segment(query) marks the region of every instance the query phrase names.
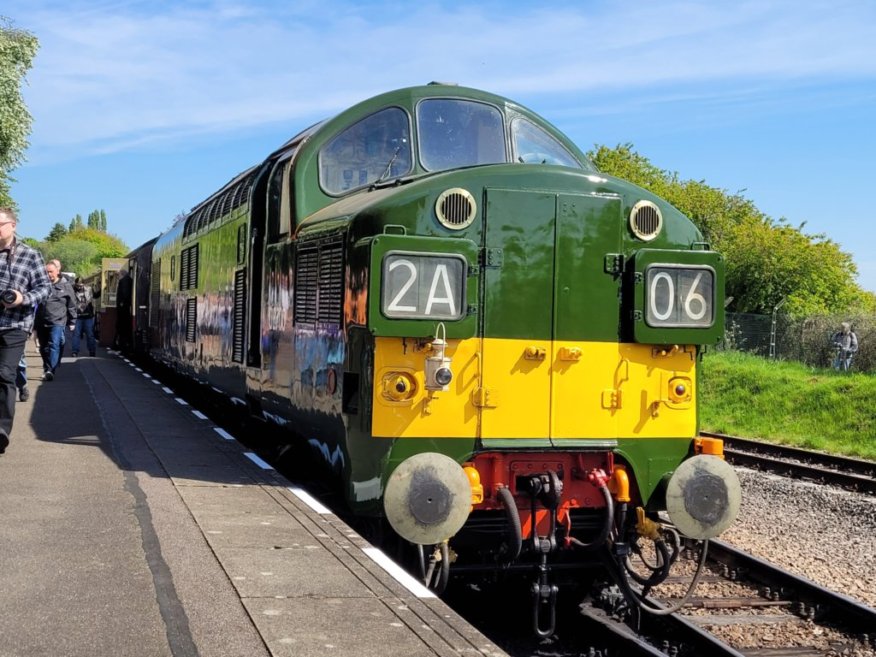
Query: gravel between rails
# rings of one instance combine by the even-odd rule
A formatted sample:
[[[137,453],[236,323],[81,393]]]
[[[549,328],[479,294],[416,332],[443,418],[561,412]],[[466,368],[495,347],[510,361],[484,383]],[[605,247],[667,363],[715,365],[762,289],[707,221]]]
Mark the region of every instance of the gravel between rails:
[[[745,469],[737,468],[744,494],[738,521],[721,536],[721,540],[868,605],[876,607],[876,578],[873,573],[876,562],[876,498],[839,489]],[[740,651],[797,646],[818,650],[825,655],[842,655],[846,657],[874,657],[876,650],[858,642],[847,643],[839,632],[793,616],[788,608],[768,607],[739,610],[704,610],[688,608],[681,612],[686,616],[715,618],[715,624],[704,620],[707,629]],[[700,583],[695,595],[704,597],[757,596],[758,592],[743,583],[708,580]],[[657,586],[654,592],[659,599],[677,598],[687,590],[687,583],[674,582]],[[691,560],[680,560],[673,571],[674,575],[692,575],[696,563]],[[762,622],[750,622],[723,624],[720,617],[736,615],[758,618]]]
[[[737,522],[722,535],[721,539],[753,554],[870,606],[876,607],[876,497],[740,468],[738,472],[742,486],[743,500]]]

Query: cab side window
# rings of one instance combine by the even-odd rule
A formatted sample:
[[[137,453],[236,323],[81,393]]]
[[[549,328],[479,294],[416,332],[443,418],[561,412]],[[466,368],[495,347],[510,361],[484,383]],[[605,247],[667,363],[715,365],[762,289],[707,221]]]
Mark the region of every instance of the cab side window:
[[[340,195],[376,182],[399,177],[411,172],[412,160],[410,137],[410,123],[407,113],[398,107],[388,107],[366,118],[345,129],[324,146],[319,153],[320,185],[330,195]]]
[[[279,162],[274,166],[268,186],[268,237],[270,242],[276,242],[288,236],[291,229],[291,212],[292,206],[291,173],[292,167],[290,158]]]

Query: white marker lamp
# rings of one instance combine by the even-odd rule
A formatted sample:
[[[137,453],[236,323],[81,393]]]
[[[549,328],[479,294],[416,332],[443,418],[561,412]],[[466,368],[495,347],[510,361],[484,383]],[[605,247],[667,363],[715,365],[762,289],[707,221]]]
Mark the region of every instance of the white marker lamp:
[[[425,359],[425,389],[435,391],[447,391],[452,380],[451,359],[445,355],[446,344],[446,330],[442,321],[436,329],[435,337],[431,343],[431,355]]]

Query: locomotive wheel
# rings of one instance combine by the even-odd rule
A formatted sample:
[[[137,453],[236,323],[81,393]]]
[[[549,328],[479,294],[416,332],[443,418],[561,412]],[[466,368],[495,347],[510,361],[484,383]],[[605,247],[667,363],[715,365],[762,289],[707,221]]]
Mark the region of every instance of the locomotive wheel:
[[[425,545],[415,544],[419,560],[419,569],[420,579],[426,587],[437,595],[443,593],[449,581],[450,562],[448,542],[443,542],[437,545],[432,546],[428,553]]]

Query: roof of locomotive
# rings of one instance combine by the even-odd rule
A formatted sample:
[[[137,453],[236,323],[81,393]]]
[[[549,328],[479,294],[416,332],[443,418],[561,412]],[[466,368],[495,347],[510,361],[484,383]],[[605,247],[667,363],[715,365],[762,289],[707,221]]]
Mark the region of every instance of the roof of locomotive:
[[[359,102],[331,117],[312,125],[298,133],[273,152],[272,156],[284,152],[289,146],[306,138],[318,137],[322,135],[336,133],[339,125],[346,126],[382,107],[396,105],[412,109],[420,100],[431,98],[461,98],[488,103],[533,119],[563,141],[564,145],[571,147],[575,155],[581,158],[584,164],[589,164],[586,157],[568,137],[543,117],[525,106],[499,95],[474,88],[456,85],[451,83],[430,82],[429,84],[401,88],[379,94]]]
[[[229,204],[220,202],[222,195],[231,197],[230,189],[241,186],[243,194],[236,194],[234,206],[243,201],[242,196],[248,192],[251,182],[267,164],[294,153],[297,183],[295,196],[296,215],[303,218],[335,202],[341,198],[367,189],[370,185],[361,185],[347,191],[326,191],[320,179],[319,157],[322,148],[343,131],[384,108],[400,107],[413,117],[420,102],[427,99],[456,99],[474,101],[494,106],[502,112],[506,124],[512,116],[526,118],[555,138],[572,156],[578,165],[585,170],[595,170],[583,152],[567,136],[545,119],[526,107],[507,98],[488,92],[472,88],[443,83],[431,83],[424,85],[403,88],[383,93],[362,101],[344,110],[332,118],[315,123],[298,133],[274,151],[262,162],[247,169],[233,177],[230,181],[192,207],[191,211],[178,218],[175,224],[185,221],[187,225],[205,223],[202,214],[221,215]],[[415,156],[409,171],[400,177],[407,180],[434,173],[424,168]],[[377,182],[396,181],[400,176],[389,176]],[[217,207],[215,212],[208,206],[215,201]],[[418,139],[415,126],[411,138]],[[508,150],[507,161],[511,162],[512,153]]]
[[[332,118],[310,128],[308,134],[301,133],[276,151],[272,157],[282,157],[284,153],[295,149],[295,196],[296,216],[304,218],[346,196],[364,191],[373,191],[377,186],[406,181],[435,173],[439,168],[426,166],[422,160],[422,128],[418,111],[422,101],[437,99],[471,101],[491,106],[499,110],[507,141],[511,122],[519,117],[525,119],[558,142],[568,155],[568,161],[581,171],[596,171],[585,155],[565,134],[541,116],[524,106],[502,96],[469,87],[433,83],[390,91],[370,98],[350,107]],[[409,136],[411,157],[408,167],[402,174],[382,175],[375,179],[371,176],[348,189],[328,188],[323,179],[326,169],[325,163],[321,159],[334,140],[364,120],[387,108],[401,108],[411,120]],[[510,144],[501,157],[484,163],[518,163]],[[462,166],[448,165],[440,170],[463,168],[471,164]],[[388,174],[392,161],[386,167]]]

